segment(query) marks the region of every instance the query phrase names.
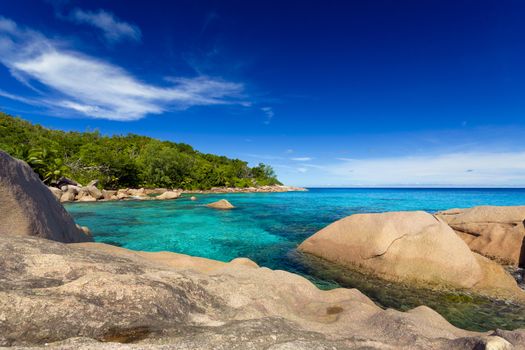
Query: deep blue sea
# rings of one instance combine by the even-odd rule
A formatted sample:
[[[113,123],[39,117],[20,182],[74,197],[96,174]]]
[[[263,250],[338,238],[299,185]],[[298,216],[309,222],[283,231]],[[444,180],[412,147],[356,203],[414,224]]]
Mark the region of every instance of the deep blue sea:
[[[380,305],[404,310],[423,304],[434,308],[456,325],[476,330],[525,327],[525,307],[501,301],[493,301],[462,293],[449,293],[420,291],[374,279],[356,272],[342,271],[335,266],[296,252],[297,245],[323,227],[336,220],[355,213],[378,212],[404,210],[424,210],[430,212],[452,208],[482,205],[525,205],[525,189],[362,189],[323,189],[311,188],[308,192],[196,195],[199,200],[189,201],[189,195],[173,201],[127,201],[66,204],[66,207],[78,223],[90,227],[96,241],[112,244],[135,250],[158,251],[169,251],[227,261],[237,257],[247,257],[266,267],[286,270],[302,274],[322,288],[347,287],[357,287]],[[229,212],[206,208],[206,204],[224,198],[237,207]]]

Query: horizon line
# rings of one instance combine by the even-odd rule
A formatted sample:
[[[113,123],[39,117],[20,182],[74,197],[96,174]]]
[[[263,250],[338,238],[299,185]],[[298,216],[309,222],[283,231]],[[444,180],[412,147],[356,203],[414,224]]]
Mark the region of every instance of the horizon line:
[[[416,186],[412,185],[400,186],[392,185],[394,186],[296,186],[299,187],[309,188],[316,189],[525,189],[525,185],[521,186],[462,186],[454,185],[434,186],[430,185]]]

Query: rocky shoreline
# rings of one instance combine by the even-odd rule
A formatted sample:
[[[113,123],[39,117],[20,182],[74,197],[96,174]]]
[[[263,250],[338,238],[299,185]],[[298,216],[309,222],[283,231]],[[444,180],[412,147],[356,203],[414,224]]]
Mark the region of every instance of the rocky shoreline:
[[[439,350],[482,349],[525,349],[525,329],[509,331],[497,330],[483,333],[464,330],[453,326],[431,308],[420,306],[406,312],[381,308],[358,290],[342,288],[324,291],[299,275],[261,267],[249,259],[237,258],[228,263],[168,252],[141,252],[93,242],[91,237],[77,227],[71,217],[28,165],[0,151],[0,209],[4,213],[0,226],[0,345],[20,349],[247,349],[274,350],[297,349],[435,349]],[[440,217],[420,212],[354,215],[328,226],[303,243],[309,249],[301,249],[341,264],[358,264],[353,257],[361,249],[361,258],[373,261],[368,267],[392,276],[405,277],[417,273],[427,282],[441,278],[474,291],[477,285],[500,289],[499,281],[504,281],[503,290],[518,293],[511,286],[508,275],[501,275],[501,266],[476,253]],[[462,218],[462,222],[485,215],[477,214]],[[513,258],[513,250],[501,255]],[[229,208],[224,202],[216,208]],[[430,274],[424,271],[433,265]],[[472,230],[473,236],[483,234]],[[507,227],[503,221],[497,227]],[[335,255],[323,255],[332,250]]]
[[[467,290],[474,293],[500,299],[511,300],[521,303],[525,303],[525,292],[518,286],[519,276],[512,276],[505,268],[510,266],[512,270],[518,271],[523,265],[522,254],[525,243],[525,207],[494,207],[486,206],[454,211],[461,217],[441,219],[443,212],[433,215],[422,211],[408,212],[391,212],[368,214],[355,214],[332,223],[303,242],[298,248],[302,252],[313,255],[344,267],[357,268],[386,280],[406,283],[426,288]],[[464,231],[456,232],[458,221],[469,227],[470,233],[466,235]]]
[[[169,200],[178,198],[183,194],[210,194],[233,193],[273,193],[303,191],[307,191],[307,189],[299,187],[279,185],[241,188],[221,187],[213,188],[209,190],[189,190],[160,188],[150,189],[144,188],[134,189],[130,188],[115,190],[101,190],[97,187],[98,182],[95,180],[84,186],[67,179],[67,183],[62,183],[60,187],[51,186],[47,187],[60,202],[85,202],[108,201],[133,200]]]

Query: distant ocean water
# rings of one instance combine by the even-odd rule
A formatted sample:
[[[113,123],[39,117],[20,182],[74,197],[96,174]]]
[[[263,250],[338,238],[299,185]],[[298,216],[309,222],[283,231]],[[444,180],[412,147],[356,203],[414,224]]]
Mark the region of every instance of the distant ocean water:
[[[198,201],[191,201],[188,196],[172,201],[130,201],[69,204],[65,206],[79,224],[88,226],[94,234],[95,240],[136,250],[155,251],[163,250],[227,261],[241,256],[250,258],[262,266],[299,273],[308,278],[322,288],[332,288],[340,286],[358,288],[381,305],[404,310],[423,304],[431,306],[456,325],[472,329],[481,330],[498,327],[510,329],[525,326],[525,307],[490,300],[407,289],[355,273],[343,271],[332,265],[306,257],[295,250],[298,244],[326,225],[343,217],[356,213],[408,210],[424,210],[430,212],[452,208],[482,205],[525,205],[525,189],[488,189],[398,188],[394,189],[334,188],[312,188],[307,192],[197,195]],[[230,211],[213,210],[203,205],[223,198],[227,199],[237,208]]]

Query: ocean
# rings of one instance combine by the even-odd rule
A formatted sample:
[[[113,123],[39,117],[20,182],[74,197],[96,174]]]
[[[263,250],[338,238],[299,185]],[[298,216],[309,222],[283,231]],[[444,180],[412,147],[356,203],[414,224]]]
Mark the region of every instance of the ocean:
[[[406,310],[422,304],[432,307],[455,325],[472,330],[484,330],[497,328],[512,329],[525,327],[525,306],[512,304],[506,301],[491,300],[460,291],[443,292],[413,289],[407,286],[390,283],[353,271],[343,270],[331,264],[297,253],[296,248],[302,241],[330,223],[351,214],[406,210],[421,210],[432,212],[452,208],[462,208],[480,205],[525,205],[525,189],[389,188],[312,188],[305,192],[221,194],[197,194],[198,201],[191,201],[188,194],[174,201],[128,201],[66,204],[66,208],[79,224],[90,228],[96,241],[136,250],[155,251],[169,251],[225,261],[240,257],[248,257],[262,266],[294,272],[304,276],[323,289],[340,287],[357,288],[374,300],[380,306]],[[236,208],[230,211],[207,209],[206,204],[223,198],[231,202]]]

